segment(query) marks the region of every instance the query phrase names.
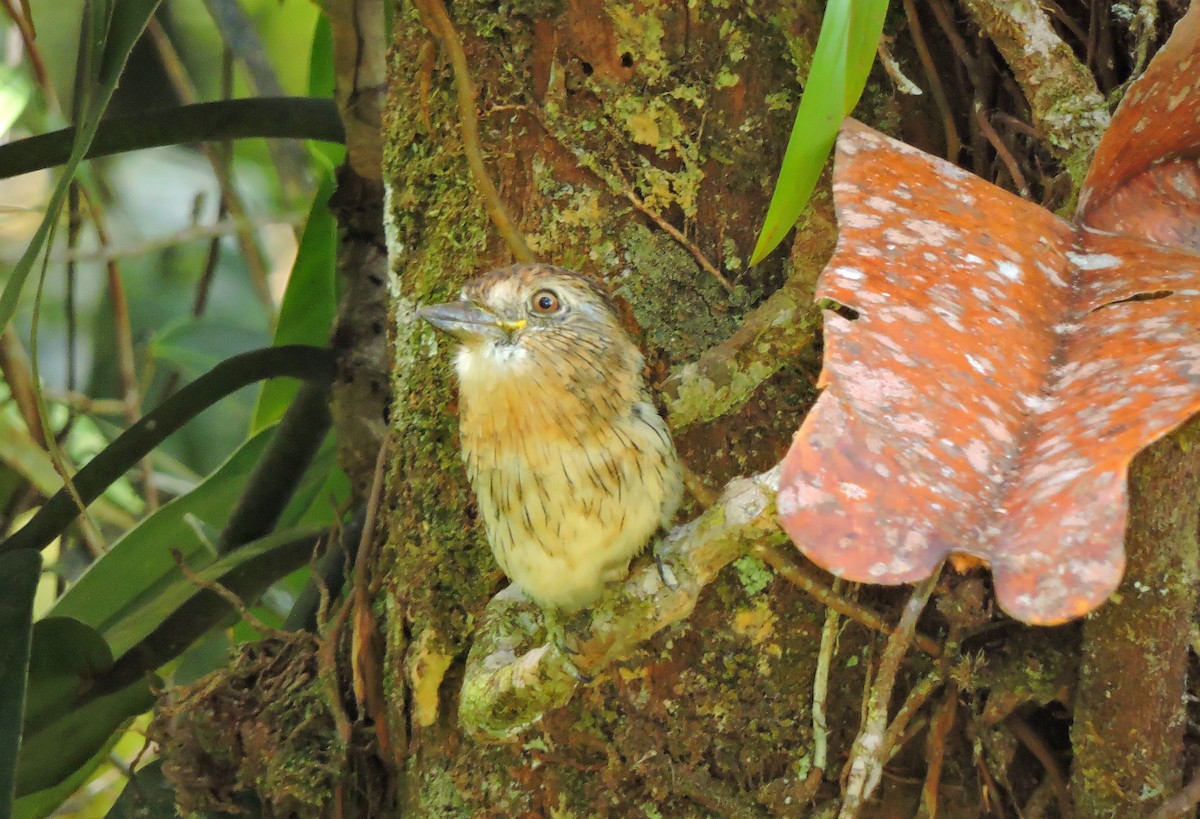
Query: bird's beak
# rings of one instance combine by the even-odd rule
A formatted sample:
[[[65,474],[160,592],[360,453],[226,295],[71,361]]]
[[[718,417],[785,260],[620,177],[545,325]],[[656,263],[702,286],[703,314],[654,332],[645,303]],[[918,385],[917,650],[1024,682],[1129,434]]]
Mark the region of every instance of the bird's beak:
[[[420,309],[417,314],[438,329],[463,342],[474,340],[489,336],[498,337],[515,332],[526,324],[525,320],[513,321],[506,321],[470,301],[460,301],[428,306]]]

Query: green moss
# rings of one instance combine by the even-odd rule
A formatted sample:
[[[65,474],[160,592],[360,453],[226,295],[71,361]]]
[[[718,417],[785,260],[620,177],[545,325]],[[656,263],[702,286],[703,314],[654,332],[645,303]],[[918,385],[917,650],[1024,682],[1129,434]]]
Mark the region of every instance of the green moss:
[[[752,555],[745,555],[734,562],[738,577],[747,595],[754,596],[765,590],[774,578],[774,573],[763,561]]]

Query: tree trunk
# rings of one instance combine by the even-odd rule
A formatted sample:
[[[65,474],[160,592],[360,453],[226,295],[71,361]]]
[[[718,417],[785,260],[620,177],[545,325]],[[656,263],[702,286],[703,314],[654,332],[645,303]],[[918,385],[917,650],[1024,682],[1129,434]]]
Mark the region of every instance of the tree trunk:
[[[384,223],[391,266],[389,327],[394,336],[390,457],[382,565],[387,719],[403,808],[414,815],[819,816],[837,804],[839,776],[861,722],[861,701],[886,635],[850,622],[833,641],[824,722],[829,726],[828,769],[814,772],[813,685],[826,615],[822,604],[751,555],[741,557],[705,589],[692,615],[577,689],[571,701],[510,741],[487,745],[462,728],[458,706],[468,653],[488,600],[506,584],[487,548],[459,455],[451,348],[415,319],[416,306],[453,299],[465,280],[518,258],[488,215],[506,211],[536,258],[603,278],[632,308],[684,462],[712,489],[776,465],[815,397],[820,356],[812,287],[837,238],[827,184],[819,190],[790,247],[752,268],[747,263],[774,184],[825,3],[712,4],[565,0],[518,4],[455,3],[445,22],[442,0],[422,0],[397,9],[383,126]],[[1075,683],[1079,626],[1048,630],[989,620],[985,585],[971,577],[944,582],[936,616],[952,638],[940,661],[912,651],[900,672],[893,710],[911,716],[932,700],[934,719],[915,718],[889,768],[871,815],[1034,815],[1053,798],[1068,811],[1066,705]],[[960,144],[953,125],[967,131],[976,174],[1019,182],[1018,161],[1000,163],[971,113],[994,96],[1021,93],[984,41],[951,34],[969,71],[938,73],[926,54],[925,77],[939,94],[905,97],[878,71],[855,115],[927,151]],[[905,592],[863,587],[859,603],[894,623]],[[1051,205],[1070,198],[1046,173],[1035,194]],[[479,163],[499,193],[491,200],[470,165]],[[1173,692],[1187,656],[1171,646]],[[1047,161],[1036,145],[1020,160],[1028,170]],[[679,520],[694,518],[705,504],[692,497]],[[1177,732],[1164,740],[1178,759]],[[910,31],[919,18],[907,3]]]
[[[811,749],[811,685],[823,610],[752,557],[742,559],[705,592],[693,616],[590,684],[512,744],[488,747],[465,735],[457,722],[457,699],[472,628],[490,596],[504,584],[482,536],[459,456],[450,350],[412,317],[413,306],[453,298],[466,279],[515,260],[491,224],[464,153],[454,74],[443,41],[432,37],[418,12],[408,7],[396,16],[384,163],[397,347],[387,582],[389,698],[394,726],[412,738],[402,756],[407,806],[417,815],[473,814],[752,815],[788,813],[802,798]],[[822,3],[769,5],[755,14],[685,5],[573,2],[528,4],[514,17],[483,3],[454,4],[452,22],[476,85],[483,164],[538,258],[599,276],[633,306],[657,380],[730,336],[750,310],[789,278],[808,291],[833,246],[834,231],[828,199],[822,197],[801,242],[750,271],[746,265],[789,131],[797,95],[796,75],[811,53]],[[753,402],[677,433],[681,456],[712,487],[776,464],[814,395],[816,356],[768,376]],[[847,671],[830,706],[835,749],[845,749],[853,735],[865,663]],[[850,630],[841,644],[842,665],[871,641],[866,631]],[[816,313],[805,305],[792,322],[811,336]],[[734,282],[730,292],[705,268],[711,266]]]

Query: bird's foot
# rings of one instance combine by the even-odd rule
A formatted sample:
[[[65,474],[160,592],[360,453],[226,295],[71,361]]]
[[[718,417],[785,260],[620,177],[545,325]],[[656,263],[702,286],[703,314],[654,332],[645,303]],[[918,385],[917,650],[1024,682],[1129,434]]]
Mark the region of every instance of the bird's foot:
[[[545,620],[547,635],[547,642],[556,646],[564,656],[565,661],[564,666],[569,674],[580,683],[587,684],[593,681],[593,677],[582,672],[578,667],[576,660],[580,655],[580,651],[573,645],[576,641],[568,637],[563,620],[559,617],[557,612],[547,612]]]
[[[663,560],[660,554],[654,550],[653,556],[660,578],[665,586],[672,591],[678,590],[680,584],[673,570]]]

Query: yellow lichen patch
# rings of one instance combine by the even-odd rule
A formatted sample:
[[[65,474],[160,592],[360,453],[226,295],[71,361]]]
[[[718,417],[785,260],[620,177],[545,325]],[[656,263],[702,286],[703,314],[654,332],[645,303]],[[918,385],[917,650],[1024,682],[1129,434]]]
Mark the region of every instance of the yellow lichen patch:
[[[756,645],[765,642],[773,635],[777,619],[767,599],[761,599],[752,606],[735,610],[732,627],[735,632],[748,638]]]
[[[441,650],[441,640],[437,638],[432,630],[427,629],[422,632],[413,645],[407,661],[409,683],[412,694],[413,713],[419,725],[425,727],[432,725],[437,719],[439,707],[439,691],[446,672],[453,660],[453,656]]]

